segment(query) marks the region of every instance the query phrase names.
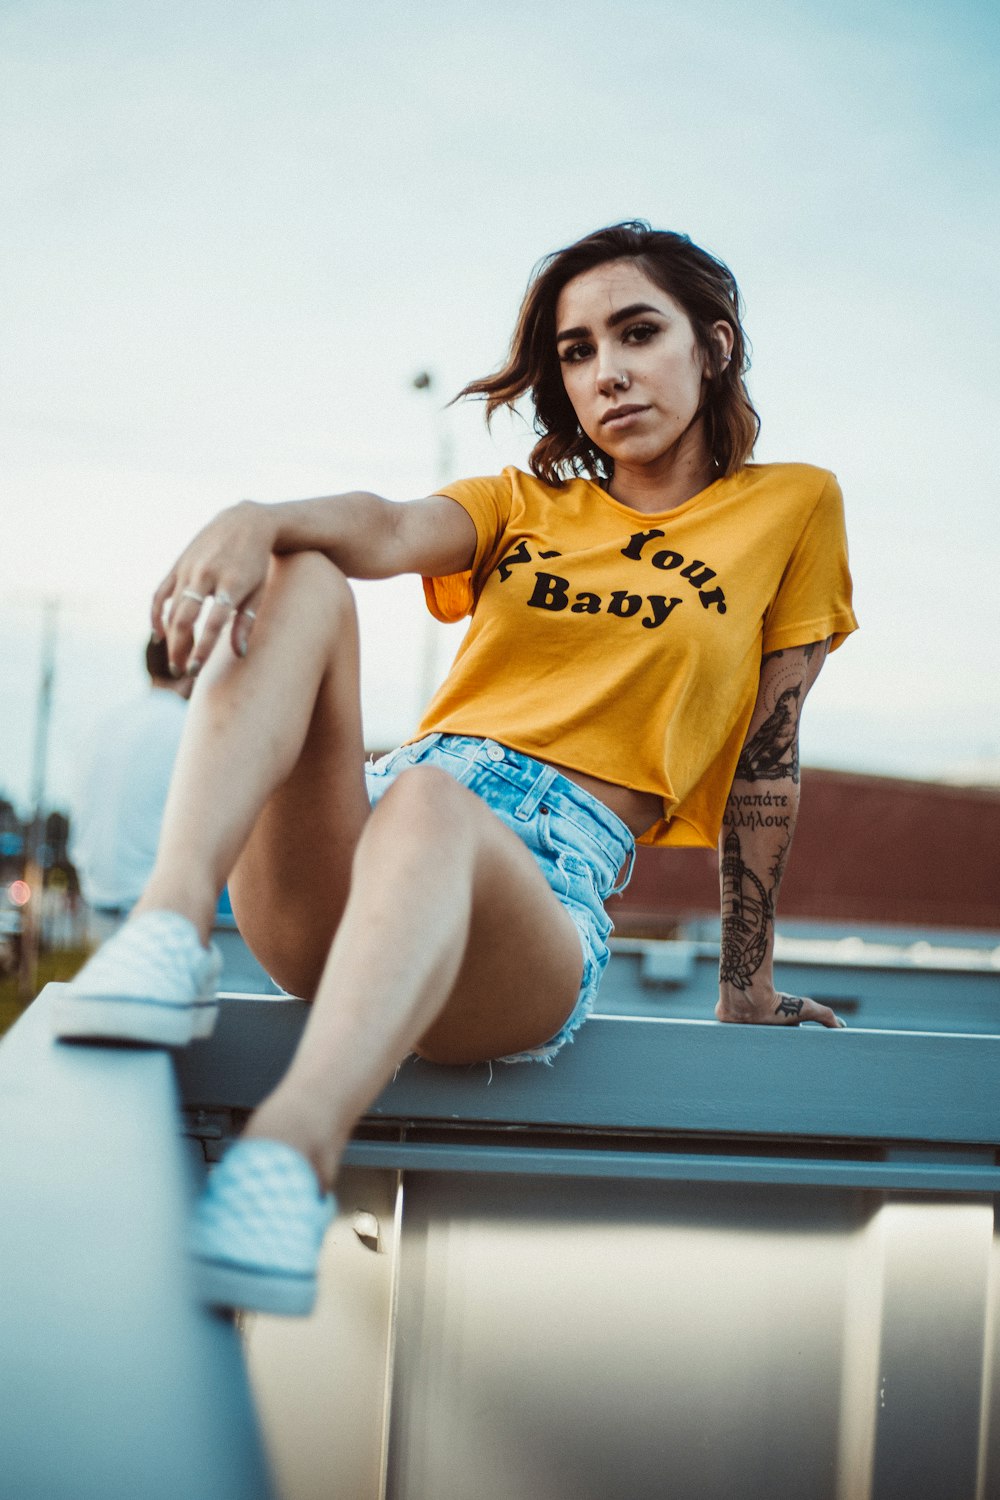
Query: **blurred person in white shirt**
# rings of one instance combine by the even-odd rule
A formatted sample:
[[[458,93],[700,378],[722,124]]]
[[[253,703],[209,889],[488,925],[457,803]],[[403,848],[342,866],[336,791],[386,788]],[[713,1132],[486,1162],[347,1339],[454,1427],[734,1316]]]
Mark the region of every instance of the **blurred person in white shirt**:
[[[71,853],[90,912],[89,932],[92,942],[102,942],[126,917],[145,886],[154,863],[163,813],[193,683],[189,676],[175,680],[170,674],[166,643],[150,639],[144,655],[151,685],[143,696],[122,704],[103,717],[95,728],[79,781],[71,828]]]

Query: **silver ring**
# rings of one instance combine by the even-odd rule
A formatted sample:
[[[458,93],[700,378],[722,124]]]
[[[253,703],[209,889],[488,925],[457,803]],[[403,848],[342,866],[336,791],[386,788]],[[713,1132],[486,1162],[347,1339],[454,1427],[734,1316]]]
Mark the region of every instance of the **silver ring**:
[[[629,381],[627,375],[620,374],[616,377],[615,384],[621,387],[623,390],[628,388]]]
[[[190,599],[196,602],[200,605],[205,602],[205,596],[190,588],[186,588],[181,591],[180,597]]]
[[[256,620],[256,612],[252,609],[248,607],[245,607],[237,612],[252,621]]]
[[[223,607],[229,609],[235,608],[234,602],[227,592],[223,590],[216,590],[214,594],[214,605]]]

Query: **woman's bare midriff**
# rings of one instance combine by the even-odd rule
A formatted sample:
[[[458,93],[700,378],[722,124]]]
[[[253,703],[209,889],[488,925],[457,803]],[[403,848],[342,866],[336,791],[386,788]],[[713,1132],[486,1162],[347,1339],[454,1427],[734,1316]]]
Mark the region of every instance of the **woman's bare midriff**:
[[[661,799],[655,794],[642,792],[605,781],[552,762],[557,770],[602,802],[624,822],[635,838],[644,833],[661,817]]]

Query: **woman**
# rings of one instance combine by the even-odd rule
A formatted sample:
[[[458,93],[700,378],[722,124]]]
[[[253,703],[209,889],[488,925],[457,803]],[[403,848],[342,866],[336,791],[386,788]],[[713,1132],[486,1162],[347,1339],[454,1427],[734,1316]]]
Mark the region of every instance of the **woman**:
[[[206,944],[217,895],[227,877],[241,932],[271,975],[314,1004],[290,1069],[213,1175],[196,1219],[195,1253],[209,1301],[280,1311],[308,1311],[338,1161],[355,1122],[409,1051],[443,1064],[551,1058],[589,1012],[608,953],[604,900],[628,878],[636,840],[662,845],[722,844],[723,943],[717,1016],[721,1021],[838,1026],[832,1011],[808,999],[777,994],[771,974],[774,900],[793,831],[798,791],[797,733],[802,703],[827,654],[854,628],[839,489],[830,473],[802,465],[748,466],[759,423],[744,386],[747,358],[737,289],[729,270],[684,237],[632,222],[600,231],[546,260],[528,290],[505,368],[462,392],[485,396],[488,414],[530,392],[537,416],[531,471],[459,483],[405,505],[364,493],[270,506],[243,503],[221,513],[191,542],[154,596],[153,628],[167,634],[174,671],[200,675],[170,795],[156,869],[132,920],[83,970],[58,1007],[58,1033],[178,1043],[212,1029],[216,964]],[[356,616],[347,577],[378,578],[418,571],[439,618],[473,617],[453,667],[410,743],[365,772],[359,700]]]

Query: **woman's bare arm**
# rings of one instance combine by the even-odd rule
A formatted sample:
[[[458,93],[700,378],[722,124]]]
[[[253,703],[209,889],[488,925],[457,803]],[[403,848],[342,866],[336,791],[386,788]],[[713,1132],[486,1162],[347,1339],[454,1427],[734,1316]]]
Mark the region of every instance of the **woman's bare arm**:
[[[476,528],[466,511],[455,501],[440,495],[398,504],[369,493],[355,493],[268,505],[246,501],[222,511],[196,535],[159,586],[153,600],[151,616],[154,633],[168,636],[172,669],[196,671],[228,623],[233,651],[246,655],[258,601],[272,556],[302,551],[318,551],[329,557],[348,576],[367,579],[386,578],[413,571],[437,576],[461,571],[471,565],[476,545]],[[205,599],[212,599],[194,656],[194,630]]]
[[[720,997],[715,1014],[720,1021],[766,1024],[793,1024],[812,1020],[833,1028],[839,1024],[832,1011],[808,998],[781,994],[773,988],[774,917],[778,890],[791,845],[799,803],[798,733],[801,707],[825,660],[829,642],[819,642],[769,654],[763,658],[758,697],[726,806],[719,843],[722,918],[720,960]]]

